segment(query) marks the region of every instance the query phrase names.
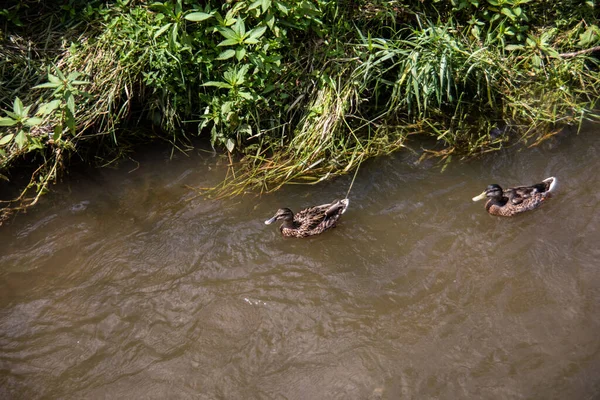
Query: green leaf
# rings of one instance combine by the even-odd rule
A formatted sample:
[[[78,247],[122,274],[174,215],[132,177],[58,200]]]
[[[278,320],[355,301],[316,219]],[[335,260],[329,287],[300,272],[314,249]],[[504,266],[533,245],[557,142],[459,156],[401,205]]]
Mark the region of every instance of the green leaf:
[[[251,126],[247,124],[242,124],[244,125],[241,125],[238,131],[238,132],[246,135],[247,137],[252,136],[252,130]]]
[[[230,28],[220,27],[219,26],[218,31],[218,32],[227,39],[231,39],[236,40],[236,44],[239,41],[240,37],[235,31]]]
[[[17,121],[11,118],[4,117],[0,117],[0,126],[12,126],[18,123],[17,122]]]
[[[195,22],[199,22],[212,18],[213,15],[211,14],[206,13],[202,12],[195,12],[189,14],[183,17],[187,20]]]
[[[17,143],[19,150],[23,148],[27,141],[27,136],[26,134],[22,129],[17,135],[15,139],[15,143]]]
[[[243,59],[246,53],[246,49],[242,47],[241,47],[237,49],[236,48],[235,55],[237,60],[240,61]]]
[[[289,11],[289,9],[282,3],[278,1],[274,4],[276,4],[276,6],[283,14],[288,15]]]
[[[16,97],[13,104],[13,109],[15,114],[21,117],[25,117],[26,115],[23,113],[24,109],[23,104],[19,98],[17,97]]]
[[[508,51],[512,51],[525,49],[523,45],[519,45],[512,44],[508,45],[504,48]]]
[[[61,81],[65,81],[66,79],[66,78],[62,72],[63,71],[60,71],[57,67],[56,72],[56,73],[58,77]]]
[[[228,46],[235,45],[239,44],[239,41],[234,39],[226,39],[218,44],[217,46],[221,47],[224,46]]]
[[[260,42],[257,39],[253,38],[248,38],[244,40],[244,43],[247,44],[256,44]]]
[[[271,5],[272,1],[270,0],[262,0],[262,11],[265,12],[266,12]]]
[[[163,26],[154,34],[153,38],[155,39],[164,33],[172,24],[173,23],[169,23]]]
[[[238,18],[236,22],[232,27],[232,28],[237,34],[240,38],[244,37],[246,33],[246,30],[244,21],[242,18]]]
[[[232,87],[230,84],[223,82],[210,81],[205,83],[201,86],[217,87],[220,88],[224,88],[231,89]]]
[[[261,6],[263,1],[264,0],[256,0],[248,7],[247,11],[250,11]],[[264,13],[264,10],[263,11]]]
[[[510,19],[514,21],[515,20],[515,16],[512,11],[508,8],[505,7],[501,9],[501,13],[505,15],[510,18]]]
[[[257,39],[261,37],[265,32],[267,28],[266,26],[260,26],[262,27],[255,28],[248,32],[248,38]]]
[[[253,96],[249,93],[248,92],[244,92],[240,91],[239,93],[238,91],[238,95],[243,98],[247,100],[253,100]]]
[[[235,142],[230,138],[228,138],[225,145],[226,145],[227,150],[231,153],[233,151],[235,146]]]
[[[0,146],[6,145],[7,144],[13,139],[14,135],[15,134],[9,134],[5,136],[4,135],[1,139],[0,137]]]
[[[33,89],[44,88],[56,88],[62,85],[59,83],[57,83],[47,82],[42,84],[34,86]]]
[[[269,13],[266,18],[265,21],[266,24],[272,31],[274,27],[274,20],[275,22],[274,16],[270,13]]]
[[[30,127],[39,125],[43,120],[41,118],[37,117],[31,117],[33,118],[28,118],[24,121],[24,125]]]
[[[58,141],[61,138],[63,130],[62,125],[59,124],[54,127],[53,139],[54,141]]]
[[[60,104],[60,100],[54,100],[48,103],[43,103],[38,109],[36,113],[36,115],[46,115],[56,110]]]
[[[67,96],[67,107],[71,112],[73,116],[75,113],[75,104],[74,97],[72,94],[68,93]]]
[[[73,81],[77,79],[81,74],[79,72],[75,71],[68,73],[67,80],[69,81]]]
[[[235,56],[236,55],[236,51],[232,49],[227,49],[229,50],[226,50],[220,54],[219,55],[216,59],[219,60],[224,60],[229,59]]]
[[[62,82],[59,78],[54,75],[50,74],[48,74],[48,78],[49,82],[57,84],[61,84]]]
[[[91,83],[90,81],[86,81],[76,80],[71,82],[72,85],[86,85]]]

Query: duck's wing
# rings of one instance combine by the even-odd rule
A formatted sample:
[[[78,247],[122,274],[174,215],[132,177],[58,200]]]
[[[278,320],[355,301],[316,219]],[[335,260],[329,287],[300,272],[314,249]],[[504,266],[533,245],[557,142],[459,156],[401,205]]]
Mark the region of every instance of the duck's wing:
[[[540,183],[535,185],[527,186],[521,186],[508,189],[504,191],[504,195],[508,198],[511,203],[516,205],[522,203],[527,200],[532,198],[537,197],[541,194],[547,191],[548,187],[545,183]]]
[[[300,211],[294,215],[294,221],[300,229],[304,229],[309,230],[315,229],[318,225],[322,223],[326,216],[326,212],[330,204],[325,204],[327,205],[316,206],[305,209]]]

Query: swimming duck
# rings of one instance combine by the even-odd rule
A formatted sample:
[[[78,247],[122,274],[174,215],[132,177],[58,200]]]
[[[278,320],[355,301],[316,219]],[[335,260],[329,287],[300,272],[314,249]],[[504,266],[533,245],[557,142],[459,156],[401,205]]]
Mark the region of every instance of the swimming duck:
[[[502,189],[499,185],[495,184],[489,185],[484,192],[471,200],[476,201],[488,198],[485,207],[489,214],[500,216],[512,216],[523,212],[532,210],[538,207],[547,199],[551,196],[552,192],[556,189],[557,181],[556,177],[549,177],[541,182],[530,186],[523,186],[506,189]]]
[[[330,228],[335,227],[337,222],[340,217],[346,210],[349,204],[349,199],[342,199],[330,203],[304,209],[295,214],[288,208],[279,209],[271,219],[264,221],[267,225],[279,220],[284,221],[280,228],[281,234],[285,237],[296,237],[300,238],[319,234]]]

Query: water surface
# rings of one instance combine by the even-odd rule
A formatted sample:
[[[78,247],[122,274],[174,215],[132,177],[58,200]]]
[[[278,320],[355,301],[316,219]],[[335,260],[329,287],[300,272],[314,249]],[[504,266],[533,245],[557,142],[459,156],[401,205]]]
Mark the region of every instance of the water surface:
[[[351,202],[338,227],[316,238],[283,240],[276,227],[262,224],[282,205],[296,210],[345,196],[351,175],[316,186],[289,186],[272,195],[222,201],[195,198],[183,185],[204,186],[217,183],[226,167],[204,153],[168,160],[168,152],[152,151],[118,170],[99,170],[69,178],[41,206],[0,229],[0,399],[64,398],[231,399],[592,399],[600,398],[600,174],[600,144],[595,126],[580,134],[561,135],[533,149],[512,149],[448,167],[442,174],[434,162],[416,163],[416,156],[406,152],[362,164],[350,196]],[[533,183],[552,175],[559,179],[559,194],[540,209],[514,218],[492,217],[470,199],[492,182],[507,186]]]

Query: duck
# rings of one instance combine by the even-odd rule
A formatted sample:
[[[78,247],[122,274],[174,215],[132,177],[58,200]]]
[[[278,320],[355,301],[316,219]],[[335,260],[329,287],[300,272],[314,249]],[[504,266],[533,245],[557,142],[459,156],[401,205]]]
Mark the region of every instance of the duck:
[[[488,199],[485,205],[485,209],[492,215],[508,217],[538,208],[555,192],[558,182],[555,177],[550,177],[539,183],[528,186],[522,186],[503,189],[497,184],[491,184],[479,195],[471,199],[475,202],[486,198]]]
[[[349,199],[336,200],[330,203],[311,207],[302,210],[295,214],[288,208],[282,208],[278,210],[273,217],[263,222],[268,225],[280,220],[283,222],[279,229],[283,237],[290,237],[301,238],[320,234],[329,229],[335,227],[338,220],[345,212],[349,204]]]

